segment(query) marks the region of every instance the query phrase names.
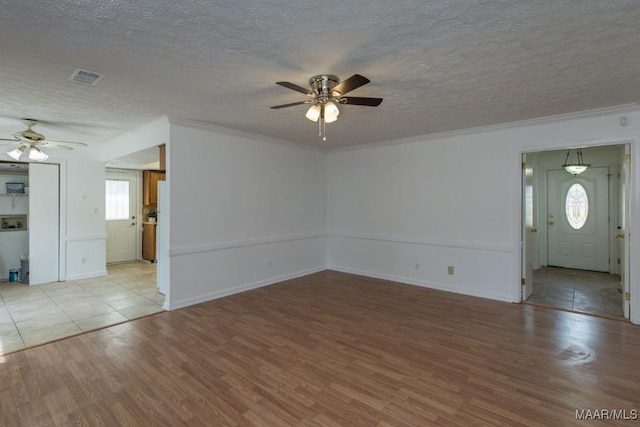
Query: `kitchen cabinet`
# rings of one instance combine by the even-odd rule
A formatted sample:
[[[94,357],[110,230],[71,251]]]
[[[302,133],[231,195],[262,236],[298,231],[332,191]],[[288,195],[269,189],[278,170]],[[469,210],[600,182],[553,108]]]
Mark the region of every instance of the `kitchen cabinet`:
[[[142,255],[143,260],[154,262],[156,261],[156,229],[157,223],[143,222],[142,224],[143,228],[143,232]]]
[[[143,173],[143,205],[147,206],[150,205],[157,205],[158,197],[157,185],[158,181],[164,181],[166,177],[165,171],[144,170]]]

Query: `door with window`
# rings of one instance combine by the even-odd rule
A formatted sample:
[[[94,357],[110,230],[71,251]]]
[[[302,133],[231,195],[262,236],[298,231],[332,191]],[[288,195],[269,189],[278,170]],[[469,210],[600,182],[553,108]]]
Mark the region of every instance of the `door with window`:
[[[137,204],[138,180],[137,171],[124,171],[108,170],[105,186],[106,199],[105,204],[105,214],[107,236],[106,259],[108,263],[132,261],[137,259],[137,243],[138,227],[137,214],[138,208]]]
[[[609,272],[609,218],[608,167],[592,167],[576,177],[563,170],[548,170],[548,215],[547,219],[548,239],[548,265],[576,269]]]

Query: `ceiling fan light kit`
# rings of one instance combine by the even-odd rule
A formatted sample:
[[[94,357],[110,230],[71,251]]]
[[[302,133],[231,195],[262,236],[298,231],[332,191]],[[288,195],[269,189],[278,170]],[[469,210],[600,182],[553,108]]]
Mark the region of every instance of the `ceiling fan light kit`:
[[[19,160],[23,153],[24,153],[26,146],[23,145],[23,146],[16,148],[15,149],[8,152],[6,153],[15,160]]]
[[[39,161],[41,162],[46,160],[50,157],[35,146],[31,146],[29,150],[29,159],[32,160]]]
[[[39,122],[33,119],[22,119],[28,129],[13,134],[14,139],[0,139],[0,142],[4,141],[4,144],[0,143],[0,145],[5,145],[20,144],[19,146],[7,152],[10,157],[18,161],[27,151],[29,160],[42,162],[47,160],[49,156],[41,150],[42,147],[53,148],[68,150],[72,150],[72,146],[84,147],[88,145],[79,142],[61,141],[57,141],[47,140],[44,135],[36,132],[31,128]]]
[[[46,160],[50,157],[45,153],[43,152],[35,146],[30,146],[28,153],[28,159],[30,160],[37,161],[41,162]],[[27,147],[26,145],[22,145],[22,146],[6,153],[11,157],[18,162],[25,152]]]
[[[332,123],[336,121],[340,112],[337,104],[346,104],[366,106],[378,106],[382,102],[383,98],[348,97],[344,96],[347,93],[370,82],[370,80],[363,76],[356,74],[341,82],[339,78],[333,75],[317,75],[309,79],[309,85],[311,89],[307,89],[289,82],[275,82],[279,85],[305,94],[313,99],[309,101],[303,101],[275,106],[270,107],[273,109],[278,109],[297,105],[308,104],[312,104],[304,116],[308,119],[318,123],[319,127],[319,135],[326,141],[325,123]]]

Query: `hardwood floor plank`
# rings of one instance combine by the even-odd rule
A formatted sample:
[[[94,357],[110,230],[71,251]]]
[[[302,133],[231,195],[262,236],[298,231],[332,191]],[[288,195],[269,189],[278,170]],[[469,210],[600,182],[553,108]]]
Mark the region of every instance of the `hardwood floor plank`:
[[[640,372],[637,367],[640,350],[640,327],[621,322],[532,306],[502,303],[330,271],[326,271],[175,311],[166,312],[4,356],[0,361],[0,425],[38,425],[343,426],[579,426],[585,423],[576,419],[576,409],[640,410]],[[605,425],[629,425],[628,421],[608,420]]]

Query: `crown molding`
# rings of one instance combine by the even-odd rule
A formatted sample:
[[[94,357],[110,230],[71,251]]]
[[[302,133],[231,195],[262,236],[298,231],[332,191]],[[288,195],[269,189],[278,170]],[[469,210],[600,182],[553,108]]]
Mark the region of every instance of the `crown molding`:
[[[615,114],[625,113],[640,112],[640,106],[635,103],[583,111],[523,120],[451,131],[416,136],[385,141],[331,148],[328,149],[329,152],[349,151],[370,148],[409,143],[424,142],[433,140],[473,134],[490,132],[503,130],[526,126],[532,126],[593,117],[598,117]]]
[[[326,153],[328,148],[311,146],[271,137],[219,126],[203,122],[197,121],[174,117],[168,117],[169,125],[176,125],[224,134],[253,140],[257,140],[274,144],[283,145],[312,151]]]

